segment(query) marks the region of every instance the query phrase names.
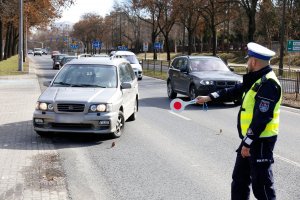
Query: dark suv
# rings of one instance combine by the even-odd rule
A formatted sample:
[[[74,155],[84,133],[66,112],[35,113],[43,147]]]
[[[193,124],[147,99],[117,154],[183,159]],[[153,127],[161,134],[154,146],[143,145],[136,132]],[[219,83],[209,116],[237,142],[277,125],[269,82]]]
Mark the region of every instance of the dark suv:
[[[192,99],[196,98],[199,95],[206,95],[224,88],[235,86],[235,84],[242,83],[242,77],[232,72],[224,62],[220,58],[212,56],[182,56],[175,58],[172,62],[168,72],[167,89],[168,96],[171,100],[177,97],[177,93],[189,96]],[[240,96],[238,99],[228,98],[230,99],[221,99],[227,102],[233,101],[235,104],[239,104],[240,100]]]

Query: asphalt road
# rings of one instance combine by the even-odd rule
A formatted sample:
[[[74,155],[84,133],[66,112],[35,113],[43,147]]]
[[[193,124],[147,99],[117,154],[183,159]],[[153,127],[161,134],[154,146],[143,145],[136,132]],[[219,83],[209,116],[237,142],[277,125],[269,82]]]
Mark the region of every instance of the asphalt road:
[[[50,138],[60,154],[61,160],[67,176],[68,188],[71,199],[77,200],[86,199],[117,200],[152,199],[166,199],[170,200],[185,199],[192,200],[207,199],[230,199],[230,193],[231,175],[235,159],[235,150],[240,142],[236,129],[236,119],[239,108],[231,104],[209,105],[208,112],[203,111],[201,106],[189,106],[184,112],[177,114],[170,112],[169,105],[170,101],[167,97],[166,90],[166,83],[160,80],[144,77],[142,81],[139,81],[140,105],[136,121],[126,123],[124,135],[120,138],[113,140],[106,136],[93,137],[73,135],[57,135]],[[300,199],[300,137],[299,133],[300,127],[300,111],[282,107],[281,115],[280,134],[275,150],[275,159],[274,170],[276,187],[278,199],[284,199],[295,200]],[[36,70],[40,83],[54,76],[57,71],[52,70],[52,64],[50,56],[32,57],[36,64]],[[111,148],[112,141],[116,143],[115,147]]]

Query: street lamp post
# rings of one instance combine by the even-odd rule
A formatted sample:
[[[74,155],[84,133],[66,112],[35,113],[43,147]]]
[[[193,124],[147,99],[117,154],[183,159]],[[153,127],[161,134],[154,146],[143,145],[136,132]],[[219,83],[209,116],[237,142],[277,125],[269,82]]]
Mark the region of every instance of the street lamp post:
[[[19,56],[18,71],[23,71],[23,0],[19,0],[19,12],[20,10],[19,17],[19,39],[18,50]]]

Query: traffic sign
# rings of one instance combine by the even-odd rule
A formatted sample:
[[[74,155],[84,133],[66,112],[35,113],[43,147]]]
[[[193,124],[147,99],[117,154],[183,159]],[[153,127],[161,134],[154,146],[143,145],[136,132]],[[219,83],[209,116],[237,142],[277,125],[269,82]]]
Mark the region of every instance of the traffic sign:
[[[154,49],[161,49],[161,43],[157,42],[155,42],[154,45]]]
[[[93,41],[92,46],[93,44],[93,48],[101,48],[102,44],[101,41]]]
[[[124,50],[124,51],[128,50],[128,47],[126,46],[118,46],[117,49],[120,50]]]
[[[75,49],[77,49],[79,45],[77,44],[72,44],[71,43],[70,48]]]
[[[288,40],[287,49],[288,52],[300,52],[300,40]]]
[[[143,51],[146,52],[148,51],[148,42],[144,42],[143,45]]]

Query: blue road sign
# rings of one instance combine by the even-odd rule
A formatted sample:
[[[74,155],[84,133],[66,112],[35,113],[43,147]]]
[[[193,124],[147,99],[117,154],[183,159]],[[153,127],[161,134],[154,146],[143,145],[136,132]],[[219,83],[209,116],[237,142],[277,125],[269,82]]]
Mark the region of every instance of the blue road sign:
[[[71,43],[70,48],[75,49],[77,49],[79,45],[77,44],[72,44]]]
[[[161,49],[161,43],[157,42],[155,42],[154,45],[154,49]]]
[[[92,46],[93,44],[93,48],[101,48],[102,44],[100,41],[93,41]]]
[[[126,46],[118,46],[117,49],[120,50],[124,50],[124,51],[128,50],[128,47]]]

